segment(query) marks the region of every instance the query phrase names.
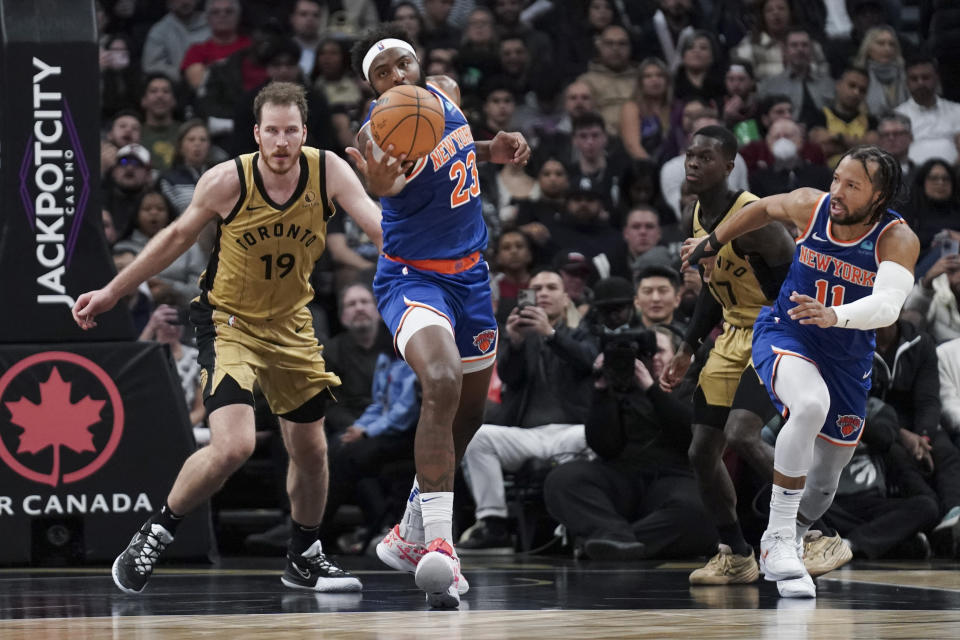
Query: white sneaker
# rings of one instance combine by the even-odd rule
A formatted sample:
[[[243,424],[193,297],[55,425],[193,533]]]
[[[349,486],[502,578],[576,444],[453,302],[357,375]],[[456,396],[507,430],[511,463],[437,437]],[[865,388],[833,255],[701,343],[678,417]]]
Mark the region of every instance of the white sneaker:
[[[802,577],[788,580],[781,580],[776,583],[781,597],[786,598],[816,598],[816,587],[812,577],[808,574],[804,574]]]
[[[427,545],[427,552],[421,559],[417,566],[415,573],[415,581],[418,587],[425,591],[428,604],[435,608],[457,608],[460,603],[458,584],[460,577],[459,560],[449,542],[440,538],[436,538]]]
[[[414,574],[420,561],[427,552],[426,544],[409,542],[400,535],[399,525],[395,525],[393,529],[377,544],[376,551],[378,558],[390,567],[398,571]],[[469,591],[469,584],[466,578],[461,574],[458,583],[458,592],[461,596]]]
[[[773,530],[766,530],[761,539],[761,547],[759,564],[761,573],[763,573],[767,581],[778,581],[802,578],[806,572],[801,558],[802,554],[802,545],[798,545],[795,537],[795,533],[790,527]]]

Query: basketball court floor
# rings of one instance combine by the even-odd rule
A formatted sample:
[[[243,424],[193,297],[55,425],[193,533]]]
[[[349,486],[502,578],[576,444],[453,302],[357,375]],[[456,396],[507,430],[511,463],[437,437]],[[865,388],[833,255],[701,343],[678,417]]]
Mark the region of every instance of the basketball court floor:
[[[114,587],[108,569],[0,569],[0,639],[32,640],[113,638],[138,640],[196,638],[243,640],[318,638],[483,640],[533,638],[759,638],[780,640],[870,638],[960,638],[960,563],[856,562],[817,580],[819,596],[816,600],[780,600],[772,582],[736,587],[690,588],[686,576],[696,563],[612,563],[578,562],[564,558],[521,556],[463,560],[471,586],[458,611],[430,611],[410,576],[386,570],[372,557],[344,557],[341,564],[359,575],[365,586],[361,594],[318,594],[288,590],[279,583],[282,561],[259,558],[226,559],[217,565],[162,565],[141,596],[125,596]]]

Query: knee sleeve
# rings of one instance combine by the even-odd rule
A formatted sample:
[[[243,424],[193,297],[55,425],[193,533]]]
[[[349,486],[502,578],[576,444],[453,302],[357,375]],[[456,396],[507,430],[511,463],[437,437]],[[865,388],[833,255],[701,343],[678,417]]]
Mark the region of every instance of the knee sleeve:
[[[812,522],[818,519],[829,509],[835,495],[843,468],[848,464],[853,455],[855,447],[842,447],[818,438],[814,448],[814,460],[809,472],[801,502],[799,512],[800,516],[806,520]]]

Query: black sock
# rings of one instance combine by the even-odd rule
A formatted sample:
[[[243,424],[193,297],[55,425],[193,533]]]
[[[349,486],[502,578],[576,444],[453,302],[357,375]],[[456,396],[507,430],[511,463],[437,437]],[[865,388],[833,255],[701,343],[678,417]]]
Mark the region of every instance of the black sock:
[[[175,514],[166,502],[165,503],[160,512],[154,515],[153,521],[161,525],[174,537],[178,527],[183,519],[183,515],[179,515]]]
[[[732,523],[727,525],[717,525],[721,543],[725,544],[731,547],[733,553],[743,556],[752,555],[754,550],[746,541],[744,537],[738,521]]]
[[[291,518],[291,535],[288,547],[291,552],[297,554],[301,554],[305,551],[319,539],[319,525],[312,527],[307,527],[298,523]]]

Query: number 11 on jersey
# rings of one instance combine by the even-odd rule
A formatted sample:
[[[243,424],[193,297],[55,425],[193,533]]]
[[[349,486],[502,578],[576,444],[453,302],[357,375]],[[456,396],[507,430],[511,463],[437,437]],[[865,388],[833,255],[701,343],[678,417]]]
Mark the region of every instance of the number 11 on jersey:
[[[816,298],[819,303],[825,306],[838,306],[843,304],[845,289],[844,285],[834,285],[831,289],[832,295],[832,299],[829,305],[827,303],[828,281],[822,279],[815,281],[816,291]]]

